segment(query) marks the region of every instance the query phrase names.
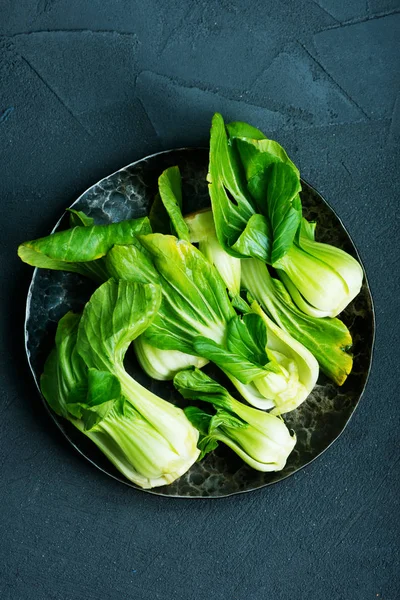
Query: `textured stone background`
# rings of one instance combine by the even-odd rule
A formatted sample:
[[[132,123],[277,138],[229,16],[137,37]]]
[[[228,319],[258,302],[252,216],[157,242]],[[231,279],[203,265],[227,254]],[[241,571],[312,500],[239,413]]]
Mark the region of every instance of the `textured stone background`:
[[[398,0],[202,1],[140,0],[0,0],[0,114],[1,284],[0,517],[0,598],[7,600],[149,600],[281,600],[310,598],[314,600],[395,600],[400,594],[398,577],[399,505],[399,338],[398,329],[400,104],[398,90],[400,20]],[[373,370],[366,394],[345,432],[328,452],[303,471],[269,489],[223,500],[182,501],[152,497],[126,488],[97,472],[65,444],[41,407],[23,356],[23,308],[31,270],[17,261],[14,250],[20,241],[46,234],[67,205],[97,179],[143,155],[173,146],[206,144],[211,114],[217,109],[229,119],[247,119],[283,144],[301,169],[303,177],[317,187],[342,217],[363,257],[369,276],[377,314],[377,344]]]

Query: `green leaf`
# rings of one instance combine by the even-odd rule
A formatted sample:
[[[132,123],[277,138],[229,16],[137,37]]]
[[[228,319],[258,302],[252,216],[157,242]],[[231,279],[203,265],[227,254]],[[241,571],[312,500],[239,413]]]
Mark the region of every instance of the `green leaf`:
[[[173,381],[174,386],[185,399],[203,400],[221,408],[229,409],[230,405],[230,396],[226,389],[211,378],[198,368],[189,369],[183,370],[176,374]]]
[[[251,136],[236,136],[230,140],[237,149],[246,175],[246,180],[248,181],[258,174],[263,173],[274,163],[281,163],[289,165],[299,177],[299,172],[295,164],[291,161],[286,152],[278,142],[265,138],[263,139],[251,138]]]
[[[237,122],[228,123],[226,126],[230,139],[237,138],[248,138],[256,140],[265,140],[266,138],[262,132],[256,128],[244,122]]]
[[[238,238],[236,242],[232,245],[231,250],[233,249],[237,255],[244,257],[253,257],[266,262],[270,260],[271,252],[271,228],[266,218],[260,214],[254,214],[248,221],[243,231]]]
[[[174,380],[174,385],[185,398],[203,400],[213,404],[217,411],[210,419],[210,415],[192,407],[186,409],[188,415],[192,415],[193,421],[201,432],[201,438],[198,446],[202,451],[202,456],[208,451],[215,449],[217,440],[224,443],[253,468],[262,471],[273,471],[282,469],[296,442],[295,436],[292,437],[283,420],[270,414],[245,405],[231,397],[227,390],[207,376],[196,369],[179,373]]]
[[[115,408],[116,401],[120,399],[121,393],[121,385],[117,377],[111,373],[106,371],[101,371],[92,368],[88,370],[87,396],[84,401],[76,401],[76,399],[70,397],[68,403],[68,411],[77,418],[81,419],[85,430],[90,430],[101,422],[108,414],[111,409]]]
[[[218,113],[213,116],[211,131],[210,144],[210,156],[208,178],[210,195],[216,231],[219,243],[230,254],[239,258],[244,256],[237,251],[231,249],[246,227],[248,221],[255,212],[250,195],[246,191],[242,178],[239,164],[232,147],[228,145],[228,140],[223,119]]]
[[[141,238],[141,245],[115,246],[106,257],[107,271],[116,278],[145,283],[158,283],[161,287],[163,299],[158,315],[145,334],[145,341],[150,345],[163,350],[177,350],[184,353],[193,354],[192,339],[200,334],[216,335],[219,339],[223,334],[225,323],[235,314],[231,305],[224,285],[216,270],[194,246],[182,240],[178,241],[175,237],[154,234]]]
[[[189,229],[182,215],[182,188],[180,172],[178,166],[167,168],[158,179],[159,193],[163,204],[168,214],[171,221],[171,225],[172,233],[176,235],[179,239],[190,241],[190,236]]]
[[[249,425],[241,419],[223,409],[218,409],[214,415],[211,415],[198,408],[193,406],[189,406],[183,410],[192,424],[200,433],[200,437],[198,443],[198,447],[201,452],[198,461],[202,460],[204,456],[217,448],[219,444],[218,439],[220,436],[219,427],[224,428],[228,428],[232,430],[245,428]]]
[[[106,371],[101,371],[91,368],[88,371],[88,392],[86,402],[87,405],[91,407],[96,407],[112,399],[118,399],[121,394],[121,385],[117,377],[111,373]]]
[[[266,349],[267,338],[265,324],[259,315],[249,313],[241,317],[237,316],[231,319],[227,327],[226,342],[218,343],[208,338],[200,336],[194,339],[195,352],[218,365],[224,372],[238,380],[243,384],[247,384],[258,378],[263,377],[270,372],[280,372],[278,366],[271,362]]]
[[[223,409],[218,409],[215,415],[212,417],[209,428],[211,434],[217,427],[223,427],[231,429],[242,429],[248,427],[248,424],[240,418],[227,411]]]
[[[58,232],[37,240],[25,242],[20,248],[26,248],[37,253],[41,257],[46,257],[55,261],[78,262],[85,262],[95,260],[105,255],[114,244],[129,244],[137,234],[149,231],[149,224],[148,217],[143,218],[123,221],[106,225],[79,226],[64,231]]]
[[[254,379],[262,376],[266,374],[264,367],[252,362],[252,360],[236,352],[229,350],[225,345],[219,344],[209,338],[198,336],[194,341],[194,347],[197,354],[213,362],[225,372],[230,374],[241,382],[246,384],[250,382]]]
[[[231,301],[233,306],[237,312],[244,314],[250,311],[249,304],[239,295],[232,297]]]
[[[227,127],[230,137],[228,141],[222,116],[216,114],[213,119],[210,143],[210,160],[209,171],[210,193],[215,224],[218,240],[227,252],[238,257],[253,257],[272,264],[286,253],[292,244],[301,219],[301,203],[299,193],[301,189],[300,178],[298,170],[278,143],[265,138],[261,132],[244,123],[235,123]],[[243,184],[242,171],[246,178],[247,186]],[[245,133],[256,137],[243,137]],[[236,156],[240,157],[240,165]]]
[[[256,201],[258,209],[267,219],[269,224],[270,250],[270,255],[267,261],[272,264],[282,256],[292,244],[301,219],[301,203],[299,195],[301,188],[299,171],[280,144],[272,140],[267,139],[260,131],[244,123],[234,123],[227,126],[230,137],[230,141],[239,153],[246,177],[249,192]],[[262,257],[251,254],[255,258]]]
[[[200,409],[194,406],[189,406],[184,409],[185,414],[194,427],[203,435],[208,435],[209,428],[212,417],[212,415],[207,413]]]
[[[119,369],[123,369],[123,361],[125,353],[130,343],[148,327],[158,312],[161,301],[161,292],[159,287],[151,284],[144,285],[121,280],[117,281],[110,279],[94,292],[84,309],[79,327],[77,345],[78,351],[89,368],[114,372]]]
[[[135,236],[140,233],[148,233],[150,229],[149,220],[145,218],[124,221],[107,225],[78,226],[71,229],[55,233],[43,238],[23,243],[18,247],[18,254],[22,261],[35,267],[76,272],[90,277],[98,281],[103,281],[108,278],[102,263],[96,261],[107,254],[114,244],[124,244],[131,243]]]
[[[286,254],[286,253],[292,245],[301,221],[302,210],[299,195],[301,189],[300,180],[291,167],[282,163],[275,163],[270,169],[268,176],[267,201],[267,212],[273,233],[273,242],[270,261],[272,265]]]
[[[216,449],[219,445],[218,440],[211,435],[207,436],[201,437],[198,442],[198,447],[201,452],[197,461],[201,461],[204,457],[206,455]]]
[[[90,226],[94,225],[94,219],[88,216],[82,211],[77,210],[70,208],[65,209],[70,213],[70,227],[72,228],[76,226]]]
[[[239,317],[235,317],[229,322],[227,332],[227,347],[231,352],[235,352],[244,357],[251,357],[253,363],[264,366],[270,361],[266,351],[267,339],[267,333],[265,324],[259,315],[253,313],[249,313]]]
[[[161,282],[161,278],[152,261],[151,256],[140,243],[136,238],[131,244],[126,246],[120,245],[115,245],[109,252],[105,258],[106,268],[110,277],[138,283],[151,283],[158,284]]]
[[[76,351],[76,340],[81,316],[69,311],[59,322],[56,334],[56,346],[50,354],[45,364],[44,371],[41,377],[40,384],[43,395],[50,406],[57,414],[68,418],[69,412],[68,403],[72,397],[77,401],[85,400],[87,391],[87,367]]]
[[[254,140],[241,139],[236,141],[245,167],[249,191],[257,203],[258,210],[262,213],[269,223],[269,236],[272,242],[267,262],[273,264],[283,256],[292,245],[301,220],[301,203],[299,195],[301,188],[299,173],[282,148],[277,144],[276,153],[270,153],[272,141],[264,140],[264,146],[270,150],[260,149],[261,141],[256,144]],[[253,253],[254,258],[260,258]]]
[[[201,452],[198,458],[198,462],[202,460],[204,456],[217,448],[219,444],[217,439],[208,433],[212,419],[212,415],[209,414],[196,407],[190,406],[184,409],[185,414],[194,427],[200,432],[199,440],[197,446]]]

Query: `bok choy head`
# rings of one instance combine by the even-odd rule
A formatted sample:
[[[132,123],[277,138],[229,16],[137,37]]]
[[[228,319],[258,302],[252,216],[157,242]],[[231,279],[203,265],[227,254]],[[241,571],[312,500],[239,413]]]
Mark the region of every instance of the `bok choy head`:
[[[279,276],[297,305],[303,312],[309,315],[319,317],[335,317],[351,302],[360,291],[363,279],[363,270],[357,260],[342,250],[333,246],[315,241],[315,225],[302,219],[298,240],[286,254],[275,265]]]
[[[114,277],[134,281],[157,283],[161,287],[162,301],[158,314],[144,335],[144,340],[151,345],[162,350],[175,350],[190,354],[196,354],[193,343],[194,338],[200,335],[219,342],[224,338],[227,322],[236,314],[232,306],[224,284],[216,269],[206,259],[198,249],[188,242],[169,235],[151,234],[138,237],[141,245],[141,250],[134,245],[126,246],[115,246],[107,256],[107,268]]]
[[[316,242],[314,238],[314,226],[303,219],[300,195],[301,187],[299,171],[278,143],[268,139],[258,130],[244,123],[232,123],[225,126],[221,115],[215,114],[212,124],[210,143],[209,185],[216,230],[219,241],[226,251],[236,256],[257,258],[275,267],[297,306],[307,314],[315,317],[336,316],[349,304],[360,291],[363,277],[362,268],[356,260],[344,251],[329,245]],[[247,204],[252,207],[253,214],[247,217],[249,210]],[[232,185],[233,181],[240,182],[240,187]],[[230,220],[231,215],[237,215],[236,220]]]
[[[195,340],[196,351],[219,366],[230,379],[241,394],[251,405],[264,409],[272,408],[272,414],[282,414],[295,409],[306,399],[316,382],[319,370],[317,361],[304,347],[279,329],[263,312],[257,304],[253,303],[252,312],[234,318],[229,322],[224,343],[218,344],[208,339],[200,337]]]
[[[143,488],[150,488],[170,483],[187,471],[200,454],[196,447],[198,434],[180,409],[160,398],[136,382],[126,371],[123,364],[125,352],[132,340],[147,328],[157,313],[161,300],[160,289],[156,286],[110,280],[97,289],[85,307],[82,317],[69,313],[59,322],[56,338],[56,347],[49,356],[41,380],[42,391],[49,404],[56,412],[69,420],[83,433],[92,440],[117,468],[131,481]]]
[[[233,398],[224,387],[220,385],[201,371],[196,369],[182,371],[175,376],[174,385],[185,399],[204,401],[212,405],[215,409],[211,414],[191,405],[185,409],[185,413],[200,433],[199,447],[202,453],[201,457],[218,446],[218,442],[224,443],[253,468],[260,471],[277,471],[283,469],[289,455],[293,449],[296,442],[296,437],[291,435],[283,420],[273,415],[242,404]]]

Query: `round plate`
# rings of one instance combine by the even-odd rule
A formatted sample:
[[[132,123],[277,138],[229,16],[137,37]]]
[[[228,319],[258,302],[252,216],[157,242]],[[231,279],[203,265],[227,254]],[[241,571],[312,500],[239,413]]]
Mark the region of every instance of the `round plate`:
[[[371,294],[365,277],[361,292],[341,316],[351,332],[353,339],[354,366],[352,372],[342,387],[338,387],[322,375],[308,399],[296,410],[284,416],[287,425],[297,433],[297,443],[283,470],[279,472],[261,473],[250,468],[225,446],[206,456],[202,463],[197,463],[182,477],[170,485],[148,490],[153,494],[177,497],[220,497],[253,490],[282,480],[306,465],[328,448],[344,429],[359,401],[366,384],[371,363],[374,334],[374,316]],[[183,182],[184,212],[189,212],[210,205],[206,179],[209,150],[185,148],[163,152],[144,158],[112,174],[90,188],[73,204],[73,208],[82,210],[94,218],[96,223],[105,224],[146,215],[156,193],[158,176],[168,167],[179,164]],[[68,310],[81,311],[93,290],[93,284],[81,276],[71,273],[38,269],[34,273],[28,295],[25,330],[28,361],[38,387],[45,360],[53,344],[57,322]],[[360,260],[354,244],[340,220],[317,191],[303,181],[301,195],[305,217],[318,222],[317,233],[318,239],[342,248]],[[43,398],[46,408],[63,434],[80,453],[103,472],[128,485],[140,489],[124,478],[93,444],[70,423],[53,413]],[[127,352],[126,367],[130,374],[142,384],[163,398],[179,403],[181,399],[171,382],[153,381],[145,375],[136,362],[133,352]],[[68,226],[65,214],[52,231]]]

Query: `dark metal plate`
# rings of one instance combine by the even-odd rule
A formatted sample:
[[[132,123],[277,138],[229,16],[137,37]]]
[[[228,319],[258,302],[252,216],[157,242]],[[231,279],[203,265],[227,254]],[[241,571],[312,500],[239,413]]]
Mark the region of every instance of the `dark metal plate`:
[[[296,410],[285,416],[285,422],[297,433],[297,444],[284,469],[275,473],[260,473],[248,467],[229,449],[221,448],[209,455],[173,484],[149,490],[153,494],[178,497],[220,497],[253,490],[280,481],[309,463],[331,445],[344,429],[359,401],[366,384],[371,364],[374,335],[374,315],[371,295],[366,278],[361,292],[341,316],[353,335],[354,368],[343,387],[337,386],[321,375],[315,388],[307,400]],[[155,195],[158,177],[168,166],[179,165],[182,174],[185,211],[189,212],[209,205],[206,177],[208,158],[208,149],[178,149],[155,154],[134,163],[105,178],[90,188],[73,204],[74,208],[82,210],[94,218],[96,223],[103,224],[146,215]],[[48,270],[35,270],[28,295],[26,318],[26,351],[37,387],[46,357],[52,346],[58,320],[69,310],[80,311],[94,289],[92,283],[75,274]],[[360,260],[352,240],[338,217],[314,188],[302,180],[303,190],[301,194],[305,217],[318,222],[317,235],[319,241],[327,242],[342,248]],[[53,413],[42,398],[47,409],[61,431],[75,448],[94,465],[112,477],[132,487],[138,487],[125,479],[90,441],[71,424]],[[136,363],[133,353],[128,351],[126,368],[138,381],[163,398],[179,403],[181,399],[170,382],[157,382],[147,377]],[[65,215],[53,230],[61,228],[67,223]]]

